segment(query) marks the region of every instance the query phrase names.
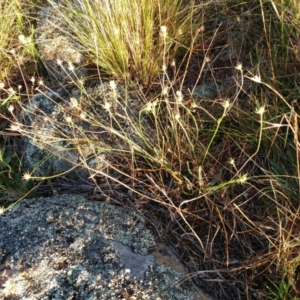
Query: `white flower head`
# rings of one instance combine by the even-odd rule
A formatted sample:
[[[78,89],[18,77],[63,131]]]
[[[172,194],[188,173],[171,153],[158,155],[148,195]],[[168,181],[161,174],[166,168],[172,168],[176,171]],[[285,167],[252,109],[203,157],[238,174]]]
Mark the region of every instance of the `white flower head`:
[[[31,177],[30,173],[27,172],[23,174],[23,179],[25,180],[29,180]]]
[[[25,45],[25,44],[29,44],[30,42],[30,37],[26,37],[23,35],[19,35],[18,38],[20,42],[21,43]]]
[[[229,108],[230,104],[229,100],[227,98],[222,104],[222,105],[225,109]]]
[[[72,123],[72,117],[71,116],[67,116],[65,119],[68,123]]]
[[[110,102],[105,101],[104,105],[104,109],[108,111],[110,111],[110,109],[112,105]]]
[[[264,114],[265,110],[265,106],[260,106],[262,107],[258,107],[255,111],[257,114],[262,115]]]
[[[11,124],[11,127],[10,125],[9,130],[16,131],[20,131],[21,129],[20,124]]]
[[[230,158],[229,160],[229,164],[234,165],[235,165],[235,162],[233,158]]]
[[[248,179],[248,175],[247,174],[243,174],[245,175],[241,175],[237,180],[239,184],[240,182],[241,184],[245,183]]]
[[[255,82],[260,83],[261,83],[261,77],[258,75],[256,75],[250,78],[250,79]]]
[[[238,63],[235,67],[236,70],[241,71],[242,71],[242,63]]]
[[[120,32],[120,30],[118,28],[114,27],[113,31],[116,36],[119,36]]]
[[[11,86],[8,90],[9,94],[13,95],[17,93],[16,92]]]
[[[112,90],[115,90],[116,88],[116,84],[114,80],[111,80],[109,83]]]
[[[78,102],[76,98],[72,97],[70,99],[70,106],[73,108],[77,108],[78,106]]]
[[[166,84],[163,88],[162,93],[164,96],[168,96],[169,88]]]
[[[167,35],[167,27],[165,26],[161,26],[160,29],[160,31],[163,37],[165,38]]]
[[[74,71],[75,69],[75,67],[73,63],[69,61],[68,64],[68,68],[70,71]]]
[[[176,99],[178,102],[182,102],[183,100],[183,95],[181,91],[176,91]]]
[[[12,104],[8,106],[8,111],[12,113],[14,109],[14,106]]]

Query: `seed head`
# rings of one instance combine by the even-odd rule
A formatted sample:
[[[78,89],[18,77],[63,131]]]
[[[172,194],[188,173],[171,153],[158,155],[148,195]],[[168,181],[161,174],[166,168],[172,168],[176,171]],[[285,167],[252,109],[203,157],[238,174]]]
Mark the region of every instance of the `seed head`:
[[[235,67],[236,70],[241,71],[242,71],[242,63],[238,63]]]
[[[112,90],[115,90],[116,88],[116,84],[114,80],[111,80],[109,83]]]
[[[160,29],[161,34],[163,38],[166,38],[167,34],[167,27],[165,26],[161,26]]]
[[[265,111],[265,106],[260,106],[262,107],[258,107],[255,112],[260,115],[263,115]]]
[[[30,180],[31,176],[30,173],[26,172],[23,174],[23,179],[26,180]]]
[[[76,98],[72,97],[70,99],[70,106],[73,108],[77,108],[78,106],[78,102]]]
[[[66,116],[65,120],[67,121],[65,122],[72,123],[72,117],[70,116]]]
[[[250,79],[255,82],[260,83],[261,83],[261,77],[258,75],[256,75],[250,78]]]
[[[14,108],[14,106],[12,104],[8,106],[8,110],[11,114],[13,112]]]
[[[181,91],[176,91],[176,99],[178,102],[182,102],[183,100],[183,96]]]

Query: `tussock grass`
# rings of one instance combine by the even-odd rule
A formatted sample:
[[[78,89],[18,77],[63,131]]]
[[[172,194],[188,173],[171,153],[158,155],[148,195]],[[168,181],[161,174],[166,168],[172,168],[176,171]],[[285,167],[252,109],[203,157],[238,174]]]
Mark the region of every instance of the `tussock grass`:
[[[63,1],[59,8],[59,17],[67,23],[70,29],[70,33],[85,49],[87,55],[91,61],[101,68],[102,72],[133,83],[133,81],[145,84],[152,84],[162,68],[167,66],[179,51],[186,52],[198,29],[199,19],[205,3],[196,5],[194,1],[174,0],[176,1],[143,0],[139,2],[127,0],[121,2],[108,0],[102,1],[91,1],[81,0],[76,2],[75,8],[72,1]],[[160,27],[167,28],[168,34],[165,41],[160,37],[164,34],[160,31]],[[57,6],[55,2],[51,2],[53,6]]]
[[[56,142],[66,142],[64,150],[77,151],[79,159],[70,161],[74,166],[86,169],[94,186],[94,196],[134,208],[147,217],[161,239],[166,239],[181,256],[189,272],[189,278],[219,299],[296,299],[300,297],[299,232],[300,151],[299,138],[299,80],[300,68],[298,44],[299,35],[298,4],[294,1],[231,1],[199,3],[180,1],[145,1],[142,5],[135,1],[123,1],[119,7],[114,1],[91,2],[80,0],[74,10],[69,1],[62,1],[61,16],[76,34],[77,41],[86,47],[86,55],[98,68],[100,81],[104,90],[89,89],[83,80],[74,82],[80,92],[67,99],[61,98],[56,104],[63,116],[60,121],[49,118],[46,122],[51,131],[42,131],[38,137],[43,146],[54,155],[61,155]],[[18,112],[26,113],[37,120],[44,118],[44,112],[37,109],[31,115],[24,102],[20,101],[9,107],[10,116],[2,116],[10,122],[10,130],[33,139],[37,138],[32,123],[21,124]],[[205,97],[197,95],[197,86],[203,82],[215,83],[215,96]],[[44,94],[51,89],[42,81],[35,80],[28,89]],[[51,175],[42,178],[34,171],[24,174],[24,179],[41,181],[55,177]],[[102,167],[90,166],[90,158],[100,160]],[[103,73],[116,79],[106,82]],[[1,88],[9,95],[9,89]]]

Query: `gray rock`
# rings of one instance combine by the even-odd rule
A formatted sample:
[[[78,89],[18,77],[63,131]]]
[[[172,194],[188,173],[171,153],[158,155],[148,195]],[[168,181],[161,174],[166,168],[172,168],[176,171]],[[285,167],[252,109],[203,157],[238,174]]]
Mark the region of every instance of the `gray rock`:
[[[85,126],[91,128],[88,123],[79,118],[79,114],[73,110],[70,104],[70,95],[64,91],[62,92],[47,92],[44,94],[37,94],[31,99],[19,116],[20,123],[23,125],[20,130],[22,142],[23,164],[23,171],[28,172],[35,176],[45,177],[64,173],[73,170],[77,172],[76,177],[88,177],[89,173],[83,166],[75,168],[83,160],[91,167],[95,169],[102,169],[110,163],[105,159],[104,154],[100,153],[91,142],[81,142],[79,151],[73,135],[77,134],[77,138],[83,140],[85,135],[83,127]],[[68,116],[72,116],[73,113],[77,118],[70,123],[66,120]],[[74,177],[74,172],[70,172],[69,177]]]
[[[86,60],[84,56],[84,49],[81,45],[74,41],[73,34],[61,19],[58,13],[59,6],[54,4],[52,5],[47,4],[42,6],[38,13],[38,19],[36,31],[36,40],[40,58],[44,64],[49,74],[50,75],[59,80],[75,80],[88,76],[88,70],[84,65],[86,64]]]
[[[20,123],[22,124],[20,132],[22,136],[23,172],[29,172],[33,176],[46,177],[64,173],[73,179],[75,172],[68,172],[77,166],[74,171],[79,172],[79,176],[85,179],[90,176],[90,172],[95,172],[99,170],[107,172],[110,165],[110,157],[115,151],[119,152],[121,148],[126,151],[130,150],[130,140],[143,147],[144,142],[129,121],[129,119],[134,120],[138,115],[139,100],[127,96],[125,87],[119,86],[113,91],[108,83],[103,83],[85,89],[83,96],[80,90],[75,89],[69,94],[65,91],[48,92],[36,95],[30,100],[19,116]],[[114,119],[113,123],[110,113],[104,109],[105,103],[110,103],[114,112]],[[71,98],[79,104],[77,108],[72,104]],[[128,102],[128,106],[122,106],[124,99]],[[87,171],[88,167],[94,170]]]
[[[154,237],[146,227],[144,218],[129,210],[104,203],[85,200],[82,196],[68,195],[61,195],[50,198],[27,199],[14,206],[10,212],[0,216],[0,281],[0,299],[46,299],[170,299],[179,300],[200,299],[199,293],[191,288],[187,289],[177,285],[176,281],[183,275],[166,266],[156,263],[154,254],[149,253],[149,249],[155,246]]]

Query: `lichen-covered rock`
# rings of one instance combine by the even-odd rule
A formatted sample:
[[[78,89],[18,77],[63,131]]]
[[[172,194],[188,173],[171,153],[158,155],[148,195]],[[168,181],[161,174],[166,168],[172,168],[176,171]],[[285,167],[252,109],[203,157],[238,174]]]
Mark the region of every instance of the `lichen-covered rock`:
[[[38,13],[38,18],[36,32],[36,40],[40,57],[46,68],[49,74],[59,80],[74,80],[87,77],[88,73],[87,69],[85,66],[84,48],[72,38],[73,34],[70,30],[58,16],[59,15],[57,11],[59,8],[53,1],[53,5],[46,4],[42,6]]]
[[[130,122],[130,117],[133,121],[138,115],[138,99],[127,96],[125,88],[119,85],[114,91],[108,83],[102,83],[85,89],[85,94],[81,93],[78,88],[69,93],[65,90],[47,92],[35,95],[27,104],[19,115],[19,120],[22,125],[16,127],[22,135],[23,171],[28,172],[33,176],[46,177],[64,173],[71,178],[75,171],[80,173],[80,177],[85,179],[96,172],[103,170],[107,172],[110,165],[109,155],[113,155],[114,151],[118,152],[122,149],[128,152],[132,141],[141,146],[144,142]],[[106,102],[111,104],[114,111],[113,121],[110,113],[104,107]],[[121,105],[125,100],[129,103],[127,108]]]
[[[11,211],[0,216],[0,225],[2,229],[0,233],[0,299],[29,299],[34,300],[45,299],[99,299],[103,300],[120,299],[166,299],[183,300],[196,299],[193,289],[187,290],[176,284],[181,275],[169,267],[157,264],[149,249],[155,246],[153,235],[146,227],[144,218],[129,210],[104,203],[85,200],[82,196],[70,195],[62,195],[49,198],[27,199],[14,206]]]

